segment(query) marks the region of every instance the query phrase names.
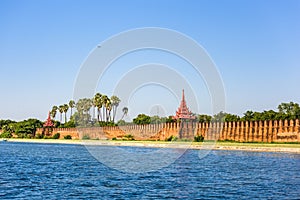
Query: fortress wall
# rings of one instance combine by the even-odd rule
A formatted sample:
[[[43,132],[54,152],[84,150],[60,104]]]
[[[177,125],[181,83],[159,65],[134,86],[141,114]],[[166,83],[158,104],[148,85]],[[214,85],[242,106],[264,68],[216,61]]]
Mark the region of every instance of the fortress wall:
[[[54,134],[56,133],[60,133],[60,137],[62,140],[65,136],[69,135],[73,138],[71,139],[79,139],[77,129],[75,128],[65,128],[67,129],[59,128],[55,128],[52,133]]]
[[[204,136],[208,140],[216,140],[214,139],[223,140],[228,140],[240,142],[263,142],[267,143],[274,142],[300,142],[300,125],[299,118],[295,120],[291,120],[257,121],[249,121],[231,122],[217,123],[219,122],[211,123],[197,123],[195,132],[194,130],[194,135],[200,135]],[[186,128],[183,126],[182,129]]]
[[[140,125],[136,125],[120,126],[119,129],[121,129],[126,135],[130,135],[134,136],[135,139],[140,140],[164,140],[169,137],[173,135],[174,136],[178,136],[178,124],[176,123],[165,124],[161,123],[163,124],[156,124]]]
[[[78,131],[77,128],[53,128],[52,131],[51,135],[53,136],[54,134],[59,133],[60,133],[60,139],[62,139],[66,136],[69,135],[73,138],[71,139],[79,139]],[[40,134],[38,135],[42,135],[44,132],[43,128],[37,128],[35,135]]]
[[[92,139],[110,139],[114,138],[121,139],[128,135],[132,135],[137,140],[164,140],[172,136],[182,139],[187,139],[192,140],[196,136],[204,136],[206,140],[228,140],[240,142],[264,142],[268,143],[273,142],[300,142],[300,124],[299,119],[295,120],[286,120],[262,121],[230,122],[218,123],[220,122],[208,123],[199,123],[193,122],[173,123],[140,125],[130,125],[115,127],[102,127],[80,128],[54,128],[51,134],[60,133],[60,139],[67,135],[71,135],[73,139],[81,139],[85,137]],[[36,130],[36,134],[42,134],[43,130],[44,129],[40,128]]]

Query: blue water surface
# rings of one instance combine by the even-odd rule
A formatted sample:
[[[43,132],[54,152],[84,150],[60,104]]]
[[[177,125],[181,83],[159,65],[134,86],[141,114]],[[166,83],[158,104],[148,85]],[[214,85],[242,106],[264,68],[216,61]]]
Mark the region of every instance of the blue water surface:
[[[198,158],[198,150],[188,150],[175,162],[161,170],[144,173],[125,173],[105,166],[92,157],[84,146],[78,145],[49,144],[23,143],[3,142],[0,145],[0,199],[129,199],[300,199],[300,154],[276,153],[229,151],[213,151],[203,159]],[[144,150],[139,147],[125,147],[131,152]],[[152,150],[156,150],[147,147],[147,151]]]

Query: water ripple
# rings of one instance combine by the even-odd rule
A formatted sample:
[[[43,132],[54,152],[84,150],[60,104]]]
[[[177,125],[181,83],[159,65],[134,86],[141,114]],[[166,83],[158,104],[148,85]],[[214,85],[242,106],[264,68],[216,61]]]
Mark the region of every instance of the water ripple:
[[[14,143],[9,142],[0,144],[0,199],[11,199],[15,198],[22,199],[98,199],[299,199],[300,187],[300,156],[294,154],[245,152],[233,151],[214,151],[202,160],[198,159],[198,150],[189,150],[173,164],[158,171],[145,173],[131,174],[123,173],[110,168],[100,163],[89,154],[85,147],[79,145]],[[156,149],[146,148],[126,147],[129,151],[138,153],[151,151]]]

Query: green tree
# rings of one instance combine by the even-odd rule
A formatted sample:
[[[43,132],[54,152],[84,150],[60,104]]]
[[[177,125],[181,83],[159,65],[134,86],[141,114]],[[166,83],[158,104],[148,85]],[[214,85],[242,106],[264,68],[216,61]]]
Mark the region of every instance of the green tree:
[[[112,105],[110,98],[106,103],[105,105],[106,111],[106,122],[111,121],[111,117]]]
[[[68,104],[64,104],[63,107],[63,111],[65,114],[65,124],[67,121],[67,115],[66,114],[69,108]]]
[[[151,118],[151,122],[149,123],[154,124],[161,123],[165,120],[156,115],[149,117]]]
[[[226,113],[222,111],[218,113],[213,116],[212,121],[217,122],[224,122],[225,120],[225,116],[226,118],[227,113]]]
[[[6,132],[10,133],[14,133],[15,131],[14,125],[18,122],[13,122],[11,123],[10,123],[2,125],[1,129],[2,127],[2,132],[5,133]]]
[[[78,113],[83,113],[84,101],[84,99],[79,99],[75,106]]]
[[[0,134],[0,138],[11,138],[12,137],[12,133],[8,132],[4,132]]]
[[[70,100],[69,102],[70,112],[71,110],[70,118],[72,116],[73,112],[73,108],[74,108],[76,104],[74,100]]]
[[[51,112],[50,110],[50,114],[53,120],[54,118],[55,120],[55,117],[57,113],[58,107],[57,106],[53,106]]]
[[[122,126],[127,124],[126,123],[125,120],[119,120],[117,123],[118,126]]]
[[[60,105],[58,108],[58,110],[60,113],[60,122],[62,122],[62,114],[64,111],[64,105]]]
[[[217,114],[213,116],[212,121],[217,122],[233,122],[240,121],[240,117],[236,115],[227,113],[222,111]]]
[[[249,111],[245,112],[243,118],[242,116],[241,121],[258,121],[273,120],[277,120],[282,118],[279,113],[272,110],[267,110],[269,111],[257,112]]]
[[[174,116],[169,116],[165,119],[166,123],[173,123],[177,121],[172,117]]]
[[[112,120],[114,123],[115,119],[115,118],[118,106],[120,105],[118,104],[122,101],[117,96],[113,95],[112,97],[111,95],[111,99],[110,97],[111,101],[112,108],[113,114]]]
[[[84,101],[83,111],[86,113],[89,113],[90,115],[90,108],[91,110],[93,103],[92,105],[92,100],[88,98],[85,98]]]
[[[203,115],[205,114],[201,115],[198,115],[197,120],[198,118],[198,122],[203,123],[204,122],[208,123],[211,122],[212,118],[211,116],[207,115]]]
[[[123,116],[126,116],[128,113],[128,107],[123,107],[122,111],[123,113],[121,120],[125,117]]]
[[[136,118],[133,119],[133,123],[140,125],[145,124],[150,124],[151,122],[151,117],[147,115],[143,114],[139,114]]]
[[[281,114],[281,117],[289,119],[295,119],[300,118],[300,108],[298,103],[290,102],[288,103],[282,103],[278,106],[279,114]]]
[[[225,120],[224,118],[225,122],[235,122],[240,121],[240,117],[238,115],[230,114],[227,113],[225,116]]]
[[[76,123],[79,124],[81,125],[79,126],[87,126],[89,125],[91,116],[90,116],[89,112],[92,106],[92,100],[88,98],[82,98],[84,99],[79,99],[76,105],[77,112],[77,116],[75,117],[74,118]]]
[[[82,113],[76,112],[72,115],[72,116],[69,122],[70,122],[70,124],[68,123],[63,125],[63,126],[67,125],[65,126],[72,126],[73,122],[74,124],[74,126],[83,127],[89,127],[93,124],[90,123],[90,119],[91,117],[89,113],[85,113],[81,112]]]
[[[40,121],[36,119],[26,119],[28,120],[21,121],[13,124],[12,127],[14,133],[18,135],[18,137],[22,138],[33,137],[35,134],[36,128],[41,128],[43,125],[44,124]]]
[[[267,110],[269,111],[263,111],[261,114],[261,120],[275,120],[279,118],[278,113],[272,110]]]
[[[259,121],[263,120],[263,118],[262,113],[258,112],[254,112],[253,115],[253,121]]]
[[[55,128],[57,128],[61,126],[61,125],[60,121],[52,120],[53,123]]]
[[[102,95],[100,93],[96,93],[93,99],[94,105],[96,106],[97,110],[97,120],[98,122],[102,121],[101,111],[102,105]]]
[[[106,116],[108,115],[107,110],[106,110],[110,103],[110,100],[107,95],[102,95],[101,97],[101,101],[103,110],[102,115],[103,113],[103,117],[102,119],[106,121],[107,121],[108,117]]]
[[[59,128],[72,128],[76,127],[75,120],[74,121],[74,116],[72,115],[69,121],[63,124],[59,125]],[[74,115],[76,113],[75,111]]]
[[[254,116],[254,112],[250,110],[249,110],[245,112],[243,117],[240,119],[243,121],[253,121]]]
[[[10,124],[16,123],[16,121],[8,120],[0,120],[0,129],[4,129],[1,127],[6,126],[8,126]]]

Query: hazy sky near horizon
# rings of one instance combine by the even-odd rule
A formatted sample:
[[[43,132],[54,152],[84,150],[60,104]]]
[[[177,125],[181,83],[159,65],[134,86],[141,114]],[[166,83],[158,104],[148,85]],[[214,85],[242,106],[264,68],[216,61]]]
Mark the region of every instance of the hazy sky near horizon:
[[[192,38],[204,47],[216,65],[224,83],[226,98],[226,112],[242,115],[246,110],[262,111],[272,109],[276,110],[278,103],[292,101],[300,103],[300,1],[294,0],[278,0],[218,1],[210,0],[204,1],[192,0],[188,1],[156,0],[126,0],[96,1],[48,0],[44,1],[32,0],[23,1],[9,0],[1,0],[0,5],[0,65],[1,69],[0,84],[1,92],[0,119],[7,119],[20,120],[30,118],[36,118],[44,120],[52,106],[66,103],[73,98],[74,85],[81,65],[90,53],[97,45],[111,36],[127,30],[146,27],[158,27],[170,29],[180,32]],[[209,92],[205,90],[205,84],[189,73],[188,66],[181,60],[171,55],[154,53],[150,51],[144,51],[120,59],[101,81],[97,87],[100,92],[112,95],[114,81],[120,80],[122,69],[129,69],[145,63],[166,63],[174,68],[188,80],[197,85],[196,96],[200,103],[200,112],[212,114],[209,108]],[[128,105],[132,117],[141,112],[148,114],[154,114],[160,109],[154,106],[158,104],[164,109],[160,114],[174,114],[179,102],[175,99],[162,88],[155,86],[151,88],[146,87],[134,92],[132,100]]]

